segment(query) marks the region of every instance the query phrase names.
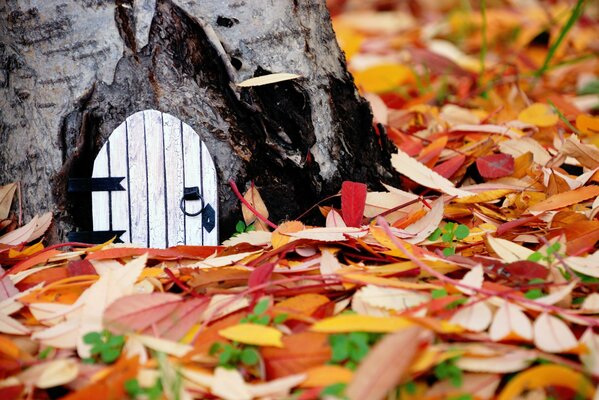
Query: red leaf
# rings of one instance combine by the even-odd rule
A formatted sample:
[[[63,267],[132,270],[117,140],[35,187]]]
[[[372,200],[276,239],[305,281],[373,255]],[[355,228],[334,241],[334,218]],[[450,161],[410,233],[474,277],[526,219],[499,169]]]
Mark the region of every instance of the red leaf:
[[[545,280],[549,273],[549,269],[535,262],[525,260],[521,260],[509,264],[504,267],[505,272],[509,273],[510,277],[514,280],[522,280],[526,281],[537,278]]]
[[[156,323],[161,319],[169,317],[174,310],[181,304],[182,299],[179,295],[168,293],[151,293],[149,294],[136,294],[120,298],[110,305],[105,311],[103,316],[105,325],[110,327],[110,329],[116,333],[121,333],[133,331],[140,331]]]
[[[503,154],[492,154],[487,156],[481,157],[476,160],[476,165],[481,176],[485,178],[498,178],[510,175],[514,172],[514,160],[512,156],[507,154]]]
[[[348,227],[360,227],[362,220],[366,202],[367,187],[365,184],[348,181],[344,181],[342,185],[341,195],[342,211],[342,215],[345,222]]]
[[[111,248],[97,251],[87,255],[86,259],[91,260],[114,259],[138,256],[148,253],[149,259],[163,260],[194,259],[203,259],[216,252],[224,248],[220,246],[177,246],[165,249],[141,248]]]
[[[434,167],[433,170],[445,178],[448,179],[463,165],[466,159],[465,155],[458,155]]]
[[[89,275],[93,275],[98,274],[92,264],[88,260],[84,259],[85,260],[78,260],[69,262],[67,266],[68,274],[70,276]]]
[[[249,288],[253,288],[262,284],[270,280],[273,271],[276,263],[271,262],[262,265],[254,269],[251,273],[248,280],[248,284]],[[260,298],[264,293],[264,289],[254,291],[253,296],[254,301]]]

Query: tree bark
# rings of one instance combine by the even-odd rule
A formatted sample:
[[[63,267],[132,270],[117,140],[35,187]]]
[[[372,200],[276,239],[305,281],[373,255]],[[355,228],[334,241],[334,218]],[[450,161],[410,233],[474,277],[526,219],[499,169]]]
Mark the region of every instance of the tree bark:
[[[226,183],[233,178],[242,189],[254,180],[275,221],[293,218],[325,196],[337,192],[343,180],[350,179],[375,185],[394,179],[389,160],[391,147],[385,136],[374,132],[369,105],[358,95],[333,32],[324,0],[115,0],[0,0],[0,182],[21,181],[25,214],[31,215],[52,209],[55,213],[54,240],[60,240],[72,228],[91,229],[90,195],[67,194],[68,177],[90,177],[94,158],[112,131],[132,113],[151,108],[172,114],[195,128],[210,151],[218,170],[221,236],[229,235],[240,216],[238,202]],[[234,85],[246,79],[273,72],[298,73],[302,78],[268,86],[241,88]]]

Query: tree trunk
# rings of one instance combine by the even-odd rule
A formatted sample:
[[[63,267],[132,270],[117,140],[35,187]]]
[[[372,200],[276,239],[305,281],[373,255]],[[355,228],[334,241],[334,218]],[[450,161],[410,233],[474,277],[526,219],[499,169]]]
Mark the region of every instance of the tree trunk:
[[[71,228],[91,229],[90,195],[67,194],[66,188],[69,177],[90,177],[94,158],[112,131],[130,115],[144,109],[156,109],[173,115],[192,126],[205,142],[216,163],[219,185],[221,236],[228,236],[240,215],[238,203],[227,184],[232,177],[243,190],[253,179],[276,221],[294,217],[325,196],[336,192],[345,178],[377,185],[380,181],[393,179],[389,159],[390,147],[385,136],[374,133],[369,105],[358,95],[333,32],[324,0],[128,0],[0,0],[0,182],[21,181],[25,215],[54,210],[56,219],[52,240],[60,240]],[[264,86],[243,89],[234,85],[253,76],[287,71],[301,75],[300,79]]]

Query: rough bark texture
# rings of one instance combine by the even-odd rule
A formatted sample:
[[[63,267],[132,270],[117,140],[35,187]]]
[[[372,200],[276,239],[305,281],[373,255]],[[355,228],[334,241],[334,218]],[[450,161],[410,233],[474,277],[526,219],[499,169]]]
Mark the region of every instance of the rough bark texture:
[[[131,113],[150,108],[167,112],[190,124],[202,137],[214,159],[218,172],[222,237],[229,235],[239,215],[239,206],[226,182],[232,177],[242,189],[253,179],[270,209],[272,220],[292,219],[316,201],[339,190],[342,179],[350,179],[377,185],[379,181],[391,179],[388,142],[373,131],[369,105],[358,95],[334,37],[324,0],[115,0],[0,0],[0,184],[19,179],[22,184],[24,209],[29,216],[52,208],[56,213],[55,240],[74,227],[91,230],[90,196],[66,194],[67,177],[89,177],[96,154],[112,131]],[[241,89],[233,83],[274,71],[302,74],[300,79],[274,85]]]

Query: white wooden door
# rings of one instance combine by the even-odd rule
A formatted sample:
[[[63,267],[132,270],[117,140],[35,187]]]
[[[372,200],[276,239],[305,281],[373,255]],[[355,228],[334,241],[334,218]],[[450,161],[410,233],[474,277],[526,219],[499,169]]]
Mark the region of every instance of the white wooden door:
[[[92,178],[123,177],[122,185],[125,191],[92,192],[93,231],[126,231],[121,237],[121,241],[157,248],[164,248],[180,244],[197,245],[218,245],[218,207],[216,170],[209,152],[197,133],[188,125],[171,115],[154,110],[144,110],[129,116],[111,135],[98,154],[94,163]],[[188,195],[184,198],[185,187]]]

